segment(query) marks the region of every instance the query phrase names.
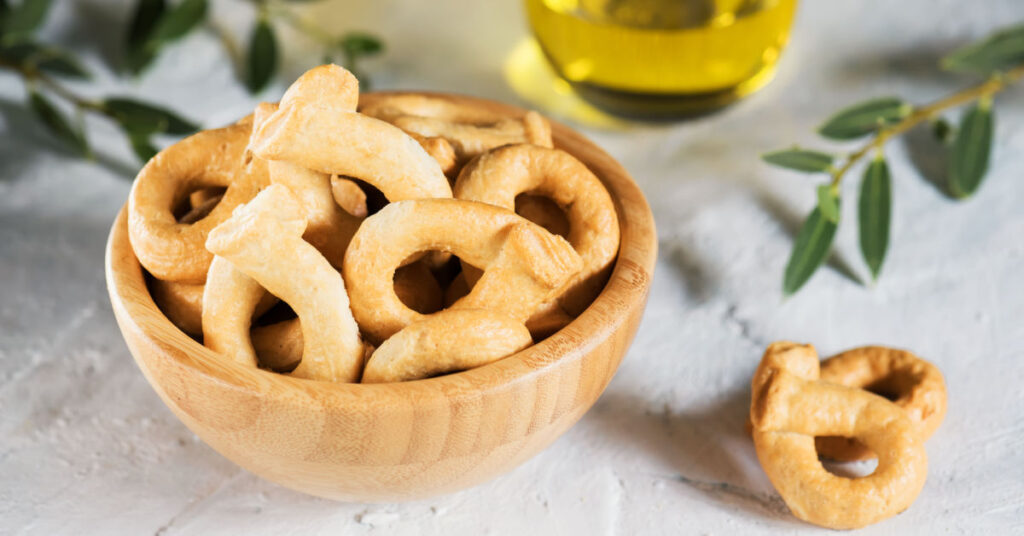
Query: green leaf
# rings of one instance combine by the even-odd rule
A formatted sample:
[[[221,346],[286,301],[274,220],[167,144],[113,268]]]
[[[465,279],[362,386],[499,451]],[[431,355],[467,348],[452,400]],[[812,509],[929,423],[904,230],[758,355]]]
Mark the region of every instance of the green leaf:
[[[130,48],[127,58],[127,67],[132,72],[138,74],[154,60],[161,47],[183,36],[196,27],[204,20],[208,8],[206,0],[185,0],[172,8],[166,10],[158,17],[145,41],[136,47]]]
[[[936,140],[942,143],[947,144],[953,139],[955,132],[954,128],[945,118],[939,117],[932,122],[932,133]]]
[[[833,223],[838,223],[840,214],[839,198],[836,189],[829,184],[822,184],[817,189],[818,208],[822,215],[829,221]]]
[[[848,140],[858,138],[878,130],[879,126],[893,123],[909,114],[912,110],[912,106],[897,98],[877,98],[850,106],[840,111],[828,119],[818,128],[818,133],[827,138],[839,140]]]
[[[5,42],[15,42],[28,36],[41,25],[45,19],[51,4],[51,0],[23,0],[19,5],[7,7],[4,12],[2,29],[0,27],[0,34]]]
[[[862,255],[871,272],[873,279],[877,279],[887,251],[890,229],[892,188],[889,168],[884,158],[880,155],[869,164],[862,178],[859,200],[859,238]]]
[[[190,121],[165,108],[128,98],[109,98],[102,102],[103,109],[129,132],[134,133],[165,133],[177,135],[191,134],[200,128]]]
[[[799,232],[785,271],[783,286],[784,293],[788,296],[793,294],[800,289],[823,262],[828,255],[838,224],[829,221],[821,214],[820,209],[816,207],[806,219]]]
[[[32,110],[40,120],[55,136],[68,145],[77,153],[84,156],[88,154],[88,145],[82,133],[72,127],[67,119],[46,97],[34,90],[30,90],[29,97],[29,103]]]
[[[58,48],[27,41],[23,41],[0,49],[0,60],[19,66],[40,70],[53,74],[78,78],[88,78],[89,74],[73,55]]]
[[[128,138],[133,151],[142,163],[148,162],[152,157],[156,155],[158,151],[152,144],[149,138],[149,136],[141,133],[128,133]]]
[[[248,66],[246,84],[251,93],[255,93],[263,89],[270,80],[277,68],[278,54],[276,38],[272,27],[267,20],[261,18],[253,29],[250,39],[248,54]]]
[[[811,150],[807,150],[796,148],[792,148],[763,154],[762,159],[766,162],[773,165],[789,169],[811,173],[822,172],[828,172],[831,168],[835,157],[830,154]]]
[[[343,36],[339,42],[339,46],[350,61],[355,61],[360,57],[371,56],[380,53],[384,47],[382,42],[376,37],[372,35],[360,32],[349,32]]]
[[[1024,24],[1002,30],[981,41],[963,47],[943,58],[942,65],[943,69],[959,72],[974,72],[984,74],[989,74],[1015,66],[1024,62]]]
[[[985,100],[967,110],[961,120],[958,133],[953,143],[949,161],[949,169],[950,191],[954,196],[962,198],[972,195],[981,183],[987,171],[991,152],[991,144],[994,128],[994,118],[990,102]]]
[[[129,49],[133,49],[142,47],[152,33],[157,23],[166,10],[166,0],[138,0],[130,25],[126,41]]]
[[[185,0],[164,13],[157,22],[150,37],[149,41],[161,45],[180,38],[187,34],[204,20],[208,6],[206,0]]]

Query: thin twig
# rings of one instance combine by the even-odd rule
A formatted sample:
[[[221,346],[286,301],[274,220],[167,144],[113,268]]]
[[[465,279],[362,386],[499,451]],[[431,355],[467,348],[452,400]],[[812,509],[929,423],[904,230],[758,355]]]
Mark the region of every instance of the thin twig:
[[[991,97],[1024,77],[1024,64],[992,77],[980,84],[970,87],[931,103],[915,108],[912,112],[895,124],[881,128],[867,143],[849,155],[843,164],[832,173],[831,188],[837,188],[845,175],[853,166],[874,149],[879,150],[891,139],[934,117],[940,112],[981,99]]]

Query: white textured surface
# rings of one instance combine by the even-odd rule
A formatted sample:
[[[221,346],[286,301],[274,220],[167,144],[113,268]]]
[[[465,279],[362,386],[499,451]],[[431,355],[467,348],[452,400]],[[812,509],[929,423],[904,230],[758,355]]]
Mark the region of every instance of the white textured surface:
[[[813,143],[811,130],[823,116],[846,103],[871,95],[895,93],[926,101],[966,82],[933,68],[938,55],[958,43],[1024,17],[1020,0],[969,2],[949,0],[875,1],[804,3],[778,79],[762,93],[720,114],[687,123],[588,132],[632,172],[651,200],[659,228],[660,256],[649,308],[634,345],[605,395],[580,423],[542,454],[502,478],[468,491],[417,503],[372,505],[342,504],[305,497],[250,476],[197,440],[161,403],[135,367],[116,328],[103,287],[102,256],[107,229],[127,193],[134,164],[117,132],[101,121],[89,126],[106,166],[64,157],[21,105],[22,85],[8,73],[0,74],[0,533],[251,534],[704,534],[818,531],[792,518],[765,478],[743,431],[749,377],[766,343],[781,338],[813,342],[825,354],[868,342],[908,347],[938,364],[947,376],[950,398],[947,420],[929,443],[930,475],[924,491],[910,510],[863,533],[1002,534],[1024,531],[1024,215],[1024,91],[1017,89],[999,99],[997,164],[976,199],[951,203],[909,166],[902,143],[890,147],[895,178],[895,219],[891,253],[876,288],[862,288],[835,267],[847,264],[862,278],[851,203],[847,202],[835,257],[798,296],[782,302],[779,280],[796,225],[814,202],[810,179],[762,166],[755,154],[794,142]],[[519,102],[500,75],[503,58],[525,34],[519,5],[509,2],[378,2],[373,7],[341,8],[337,28],[366,27],[386,34],[391,51],[372,66],[379,87],[442,89]],[[100,77],[88,88],[150,96],[215,126],[246,113],[255,103],[236,82],[214,36],[199,33],[163,56],[154,70],[138,81],[116,79],[106,63],[117,55],[126,2],[62,1],[44,31],[48,37],[83,51]],[[291,76],[316,60],[300,44],[289,46]],[[233,29],[248,24],[229,3],[217,2],[217,18]],[[274,99],[283,88],[281,81],[264,95]]]

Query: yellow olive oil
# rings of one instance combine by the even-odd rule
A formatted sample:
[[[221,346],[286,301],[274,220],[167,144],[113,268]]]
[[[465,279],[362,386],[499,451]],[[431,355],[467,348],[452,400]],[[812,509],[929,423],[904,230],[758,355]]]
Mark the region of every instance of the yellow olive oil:
[[[629,115],[667,115],[693,113],[720,107],[760,88],[771,79],[776,63],[787,40],[797,0],[525,0],[527,15],[534,34],[553,67],[586,99],[604,108]]]

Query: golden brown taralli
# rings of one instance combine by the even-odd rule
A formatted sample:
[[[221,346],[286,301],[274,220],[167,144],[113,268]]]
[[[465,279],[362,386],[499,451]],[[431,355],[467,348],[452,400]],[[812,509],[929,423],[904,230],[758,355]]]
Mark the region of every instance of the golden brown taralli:
[[[261,286],[287,303],[294,309],[300,320],[303,342],[302,360],[292,373],[297,377],[330,381],[358,381],[362,369],[363,349],[358,327],[351,316],[344,281],[317,250],[301,238],[306,226],[304,211],[299,201],[286,187],[276,184],[268,187],[214,230],[207,239],[207,246],[214,254],[227,260],[238,271],[251,278],[254,283],[244,283],[214,291],[211,280],[204,298],[204,306],[212,314],[225,310],[234,313],[229,315],[233,323],[244,317],[245,311],[236,312],[243,307],[248,310],[253,294],[261,292]],[[217,330],[242,334],[233,336],[248,340],[248,326],[221,326],[220,318],[204,315],[204,334],[208,339]],[[256,366],[255,351],[244,357],[244,365]],[[213,300],[228,301],[228,306],[214,307]],[[241,277],[235,277],[232,282],[241,283]],[[242,307],[231,307],[231,303],[240,303]]]
[[[484,274],[469,293],[451,306],[457,308],[489,309],[502,312],[521,322],[529,318],[540,304],[551,298],[580,268],[580,258],[566,241],[508,210],[488,204],[450,199],[423,199],[393,202],[365,220],[353,239],[346,254],[343,271],[352,302],[352,311],[363,331],[382,341],[424,316],[402,303],[395,294],[392,281],[395,269],[406,259],[418,252],[436,250],[454,253],[464,261],[485,269]]]
[[[944,379],[938,368],[908,351],[880,346],[866,346],[845,351],[821,362],[820,380],[847,386],[868,390],[887,397],[904,410],[918,426],[921,437],[925,440],[931,437],[944,419],[947,406],[947,397]],[[815,439],[819,455],[835,460],[846,461],[870,459],[876,457],[872,451],[855,440],[843,437],[829,436]]]
[[[566,311],[576,315],[591,302],[602,286],[618,249],[619,240],[617,219],[611,198],[600,182],[588,168],[566,152],[525,144],[500,147],[485,153],[468,164],[461,172],[454,188],[455,198],[483,202],[515,210],[517,196],[526,193],[548,197],[565,210],[569,221],[568,241],[583,260],[583,267],[560,294],[559,301]]]
[[[523,324],[499,312],[476,309],[450,309],[424,318],[407,326],[387,340],[374,351],[366,365],[362,383],[388,383],[421,379],[485,365],[524,349],[533,342],[529,332]]]
[[[246,165],[243,156],[251,129],[251,123],[240,123],[223,128],[203,131],[182,140],[157,154],[141,170],[134,183],[128,200],[129,230],[133,246],[141,262],[154,277],[164,280],[195,284],[203,283],[213,256],[203,245],[209,231],[226,219],[235,208],[249,201],[268,181],[266,167],[260,164]],[[179,223],[172,212],[193,191],[212,187],[226,187],[223,197],[207,216],[192,223]]]
[[[818,357],[812,346],[782,342],[769,345],[752,380],[751,421],[753,425],[753,438],[758,458],[769,479],[795,516],[816,525],[836,529],[854,529],[880,521],[907,509],[920,493],[927,475],[927,459],[923,441],[914,424],[904,411],[884,398],[863,390],[820,381]],[[857,438],[879,454],[878,466],[873,474],[860,478],[846,478],[832,474],[824,468],[818,459],[814,438],[821,435],[834,435]]]

